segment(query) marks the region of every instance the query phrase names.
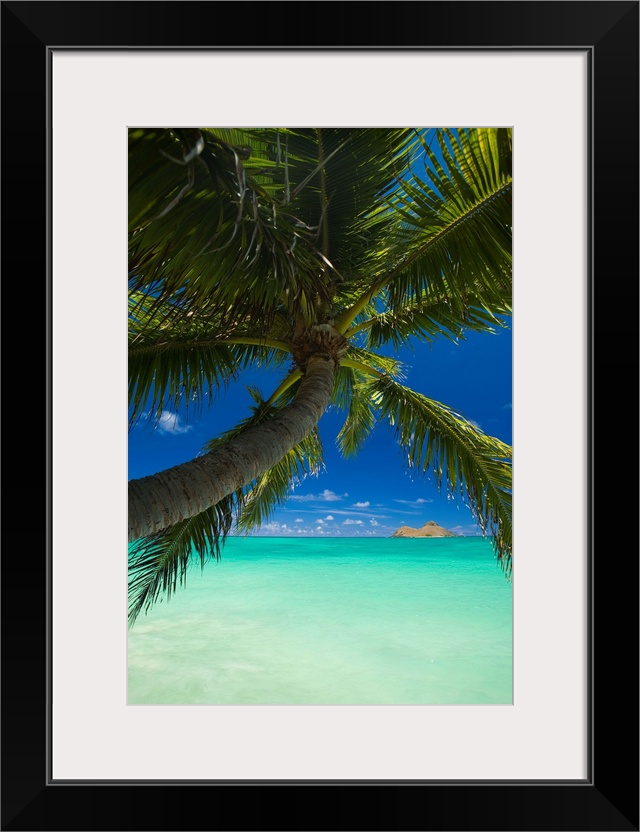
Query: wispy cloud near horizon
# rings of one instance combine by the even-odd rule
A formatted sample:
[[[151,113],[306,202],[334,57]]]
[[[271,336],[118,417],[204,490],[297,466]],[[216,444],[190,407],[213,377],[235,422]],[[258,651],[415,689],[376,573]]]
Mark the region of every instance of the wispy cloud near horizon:
[[[393,500],[394,502],[414,507],[418,507],[424,505],[435,502],[430,497],[429,499],[421,498],[417,498],[416,500],[396,499]]]
[[[319,494],[309,494],[299,495],[293,494],[289,499],[303,502],[320,501],[329,502],[340,501],[349,494],[339,495],[329,489],[325,489]]]

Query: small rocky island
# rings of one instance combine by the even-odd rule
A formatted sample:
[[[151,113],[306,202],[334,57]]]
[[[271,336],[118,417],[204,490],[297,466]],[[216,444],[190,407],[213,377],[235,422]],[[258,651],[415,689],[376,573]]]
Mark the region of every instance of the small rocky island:
[[[396,538],[433,538],[456,537],[456,534],[440,526],[434,521],[429,521],[420,528],[415,528],[408,526],[403,526],[396,530],[391,537]]]

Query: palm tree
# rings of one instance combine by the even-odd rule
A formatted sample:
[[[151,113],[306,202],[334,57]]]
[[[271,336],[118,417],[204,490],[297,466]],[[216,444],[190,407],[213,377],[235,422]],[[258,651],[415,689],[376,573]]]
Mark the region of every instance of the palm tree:
[[[511,575],[511,447],[484,433],[458,412],[403,385],[401,366],[380,349],[496,329],[511,312],[511,132],[507,129],[132,129],[129,134],[129,377],[131,425],[144,416],[156,419],[184,401],[197,410],[247,367],[279,367],[283,380],[266,400],[253,390],[254,408],[235,428],[211,440],[195,460],[129,483],[130,624],[164,592],[171,594],[193,558],[215,557],[234,524],[243,532],[258,527],[287,497],[296,480],[319,467],[323,452],[316,424],[330,403],[347,411],[336,442],[345,456],[354,456],[380,419],[394,426],[408,465],[420,472],[432,472],[438,485],[465,501],[485,534],[490,535],[506,577]]]

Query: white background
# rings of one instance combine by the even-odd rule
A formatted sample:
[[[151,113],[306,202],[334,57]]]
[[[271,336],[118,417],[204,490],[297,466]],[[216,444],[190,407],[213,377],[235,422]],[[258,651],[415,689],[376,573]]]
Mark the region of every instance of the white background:
[[[587,219],[586,215],[587,53],[517,52],[81,52],[53,52],[53,779],[584,779],[586,775],[586,504]],[[502,706],[127,706],[126,484],[127,480],[126,328],[127,126],[514,126],[514,705]]]

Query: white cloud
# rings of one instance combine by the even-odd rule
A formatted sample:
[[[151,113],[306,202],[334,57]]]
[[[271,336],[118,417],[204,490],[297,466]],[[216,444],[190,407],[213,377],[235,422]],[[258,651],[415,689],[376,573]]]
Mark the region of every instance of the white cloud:
[[[359,520],[350,519],[352,518],[348,518],[343,521],[343,525],[363,525],[363,521],[358,519]]]
[[[342,497],[329,489],[324,489],[320,494],[292,495],[290,499],[304,502],[313,501],[328,501],[330,502],[342,500]],[[344,496],[349,496],[345,494]]]
[[[433,503],[433,499],[417,498],[416,500],[394,499],[394,502],[415,507],[430,503]]]
[[[383,519],[389,517],[389,515],[378,513],[380,512],[372,512],[371,510],[351,508],[347,510],[332,509],[332,515],[345,515],[349,516],[358,515],[364,516],[368,518],[374,516],[379,519]]]
[[[476,536],[482,536],[482,532],[478,526],[474,524],[467,524],[463,525],[457,524],[459,525],[452,526],[450,530],[458,535],[475,537]]]
[[[372,526],[380,526],[380,524],[373,518],[369,521]]]
[[[319,518],[319,519],[316,520],[316,524],[320,525],[324,525],[325,523],[325,521]]]
[[[356,508],[368,508],[370,505],[370,501],[365,501],[363,502],[356,502],[356,503],[352,505]]]
[[[189,432],[194,429],[192,425],[184,424],[178,415],[165,412],[160,417],[155,427],[161,434],[184,434]]]
[[[325,519],[328,521],[333,521],[334,519],[335,518],[331,515],[327,515]]]
[[[256,536],[267,535],[267,536],[274,535],[291,534],[292,529],[289,529],[286,523],[280,523],[276,521],[262,524],[258,530],[256,530]]]
[[[302,523],[304,522],[303,519],[299,518],[298,518],[293,522],[298,523]]]

